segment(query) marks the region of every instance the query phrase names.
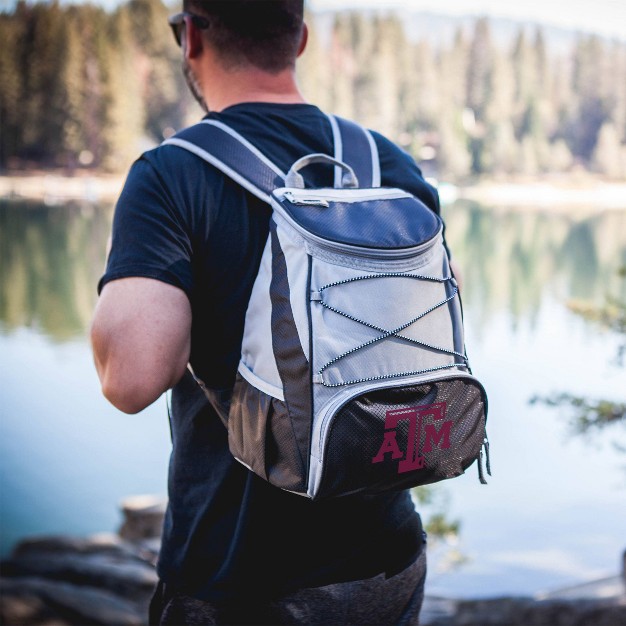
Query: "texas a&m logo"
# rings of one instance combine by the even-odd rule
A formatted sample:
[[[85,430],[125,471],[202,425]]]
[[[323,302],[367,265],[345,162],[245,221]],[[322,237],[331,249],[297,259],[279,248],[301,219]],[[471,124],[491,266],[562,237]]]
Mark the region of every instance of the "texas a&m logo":
[[[401,459],[398,465],[398,474],[425,468],[425,457],[420,455],[420,444],[423,440],[422,454],[428,453],[435,447],[447,450],[450,446],[450,437],[453,420],[445,421],[446,403],[443,402],[425,406],[403,409],[391,410],[386,413],[384,438],[377,455],[373,458],[372,463],[379,463],[384,461],[387,455],[391,455],[391,459],[396,460]],[[405,455],[398,447],[396,428],[401,420],[408,420],[407,450]]]

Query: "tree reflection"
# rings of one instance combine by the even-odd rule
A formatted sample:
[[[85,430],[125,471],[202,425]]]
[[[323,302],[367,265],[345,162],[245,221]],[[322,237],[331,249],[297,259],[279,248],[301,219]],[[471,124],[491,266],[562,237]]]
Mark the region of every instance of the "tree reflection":
[[[611,211],[585,216],[529,210],[508,211],[488,209],[466,201],[444,207],[447,240],[464,273],[463,300],[470,324],[482,335],[495,314],[509,313],[513,324],[534,319],[546,297],[567,302],[572,297],[601,305],[609,293],[623,300],[626,296],[626,281],[620,280],[617,268],[626,264],[626,211]],[[96,285],[104,266],[105,250],[112,214],[112,207],[84,204],[48,206],[41,203],[0,201],[0,323],[5,332],[24,327],[35,327],[56,340],[69,339],[86,332],[96,299]]]
[[[570,426],[573,433],[579,435],[590,435],[602,430],[609,426],[619,425],[626,426],[626,402],[615,401],[606,399],[595,399],[569,393],[564,392],[553,394],[549,396],[535,396],[530,399],[530,404],[540,403],[551,407],[566,408],[569,414]],[[626,300],[610,296],[602,306],[595,306],[585,301],[574,300],[569,305],[573,312],[579,315],[591,323],[617,334],[621,339],[621,343],[618,347],[617,356],[617,367],[624,367],[624,358],[626,354]],[[622,267],[618,274],[626,284],[626,267]],[[614,441],[614,446],[626,453],[626,446]]]
[[[469,202],[458,202],[444,208],[447,241],[464,272],[463,302],[473,325],[481,335],[496,313],[509,313],[514,326],[522,320],[533,322],[543,302],[548,298],[564,302],[574,297],[599,304],[611,293],[623,298],[626,294],[626,287],[615,271],[626,262],[626,211],[611,210],[586,216],[561,211],[552,213],[533,210],[489,210]]]
[[[22,327],[34,327],[55,340],[66,340],[84,334],[91,317],[96,298],[96,284],[104,266],[105,248],[110,228],[111,208],[85,204],[69,204],[61,206],[48,206],[38,203],[1,201],[0,206],[0,262],[2,269],[0,280],[0,326],[6,333]]]

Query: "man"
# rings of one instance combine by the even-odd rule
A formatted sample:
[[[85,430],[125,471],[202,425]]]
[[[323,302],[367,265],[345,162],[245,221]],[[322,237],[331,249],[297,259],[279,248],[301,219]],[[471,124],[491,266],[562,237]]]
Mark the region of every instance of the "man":
[[[116,208],[111,248],[92,327],[92,345],[104,395],[123,412],[138,413],[172,387],[171,425],[173,446],[169,477],[169,501],[158,568],[160,582],[150,607],[152,624],[416,624],[423,597],[425,570],[424,532],[408,491],[375,496],[351,496],[319,503],[276,489],[235,461],[228,449],[226,429],[189,372],[187,365],[212,389],[227,395],[233,383],[240,354],[245,312],[269,228],[270,208],[197,156],[176,146],[164,145],[144,154],[132,167]],[[183,54],[183,67],[191,89],[210,117],[232,126],[285,171],[300,157],[313,152],[333,153],[332,131],[327,117],[316,107],[305,102],[295,82],[295,61],[305,48],[307,37],[302,0],[187,0],[183,13],[169,19]],[[438,199],[410,157],[380,135],[373,133],[380,155],[383,186],[404,187],[438,212]],[[332,168],[311,168],[312,184],[332,185]]]

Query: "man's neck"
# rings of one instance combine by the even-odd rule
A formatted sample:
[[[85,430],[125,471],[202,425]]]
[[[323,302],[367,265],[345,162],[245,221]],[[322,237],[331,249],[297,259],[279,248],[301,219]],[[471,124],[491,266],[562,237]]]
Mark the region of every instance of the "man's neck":
[[[204,97],[210,111],[218,112],[230,106],[246,102],[259,102],[289,104],[302,103],[306,102],[298,88],[293,70],[289,69],[276,74],[272,74],[255,68],[246,67],[220,72],[212,72],[206,76],[202,84]]]

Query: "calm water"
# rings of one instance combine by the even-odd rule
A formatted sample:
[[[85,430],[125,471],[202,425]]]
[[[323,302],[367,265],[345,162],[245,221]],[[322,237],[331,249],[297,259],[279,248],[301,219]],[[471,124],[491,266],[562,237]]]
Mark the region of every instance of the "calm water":
[[[490,402],[488,427],[494,475],[487,486],[480,485],[473,466],[465,476],[436,487],[433,504],[423,509],[425,518],[439,511],[460,524],[459,536],[430,544],[429,592],[458,596],[535,593],[618,573],[621,552],[626,546],[626,456],[613,446],[625,433],[614,427],[587,439],[570,434],[566,412],[528,404],[532,395],[564,391],[621,400],[626,396],[626,371],[615,364],[619,338],[580,319],[565,306],[571,298],[601,303],[609,295],[626,298],[626,287],[616,271],[626,264],[626,200],[625,210],[548,213],[499,211],[458,203],[445,208],[448,241],[465,274],[464,297],[468,351],[475,373],[486,383]],[[85,335],[95,300],[95,286],[103,266],[112,209],[105,206],[47,206],[3,202],[0,206],[0,478],[1,551],[3,555],[23,536],[35,533],[69,533],[81,535],[116,530],[121,522],[117,505],[126,495],[165,492],[169,439],[164,398],[137,416],[125,416],[102,399]]]

